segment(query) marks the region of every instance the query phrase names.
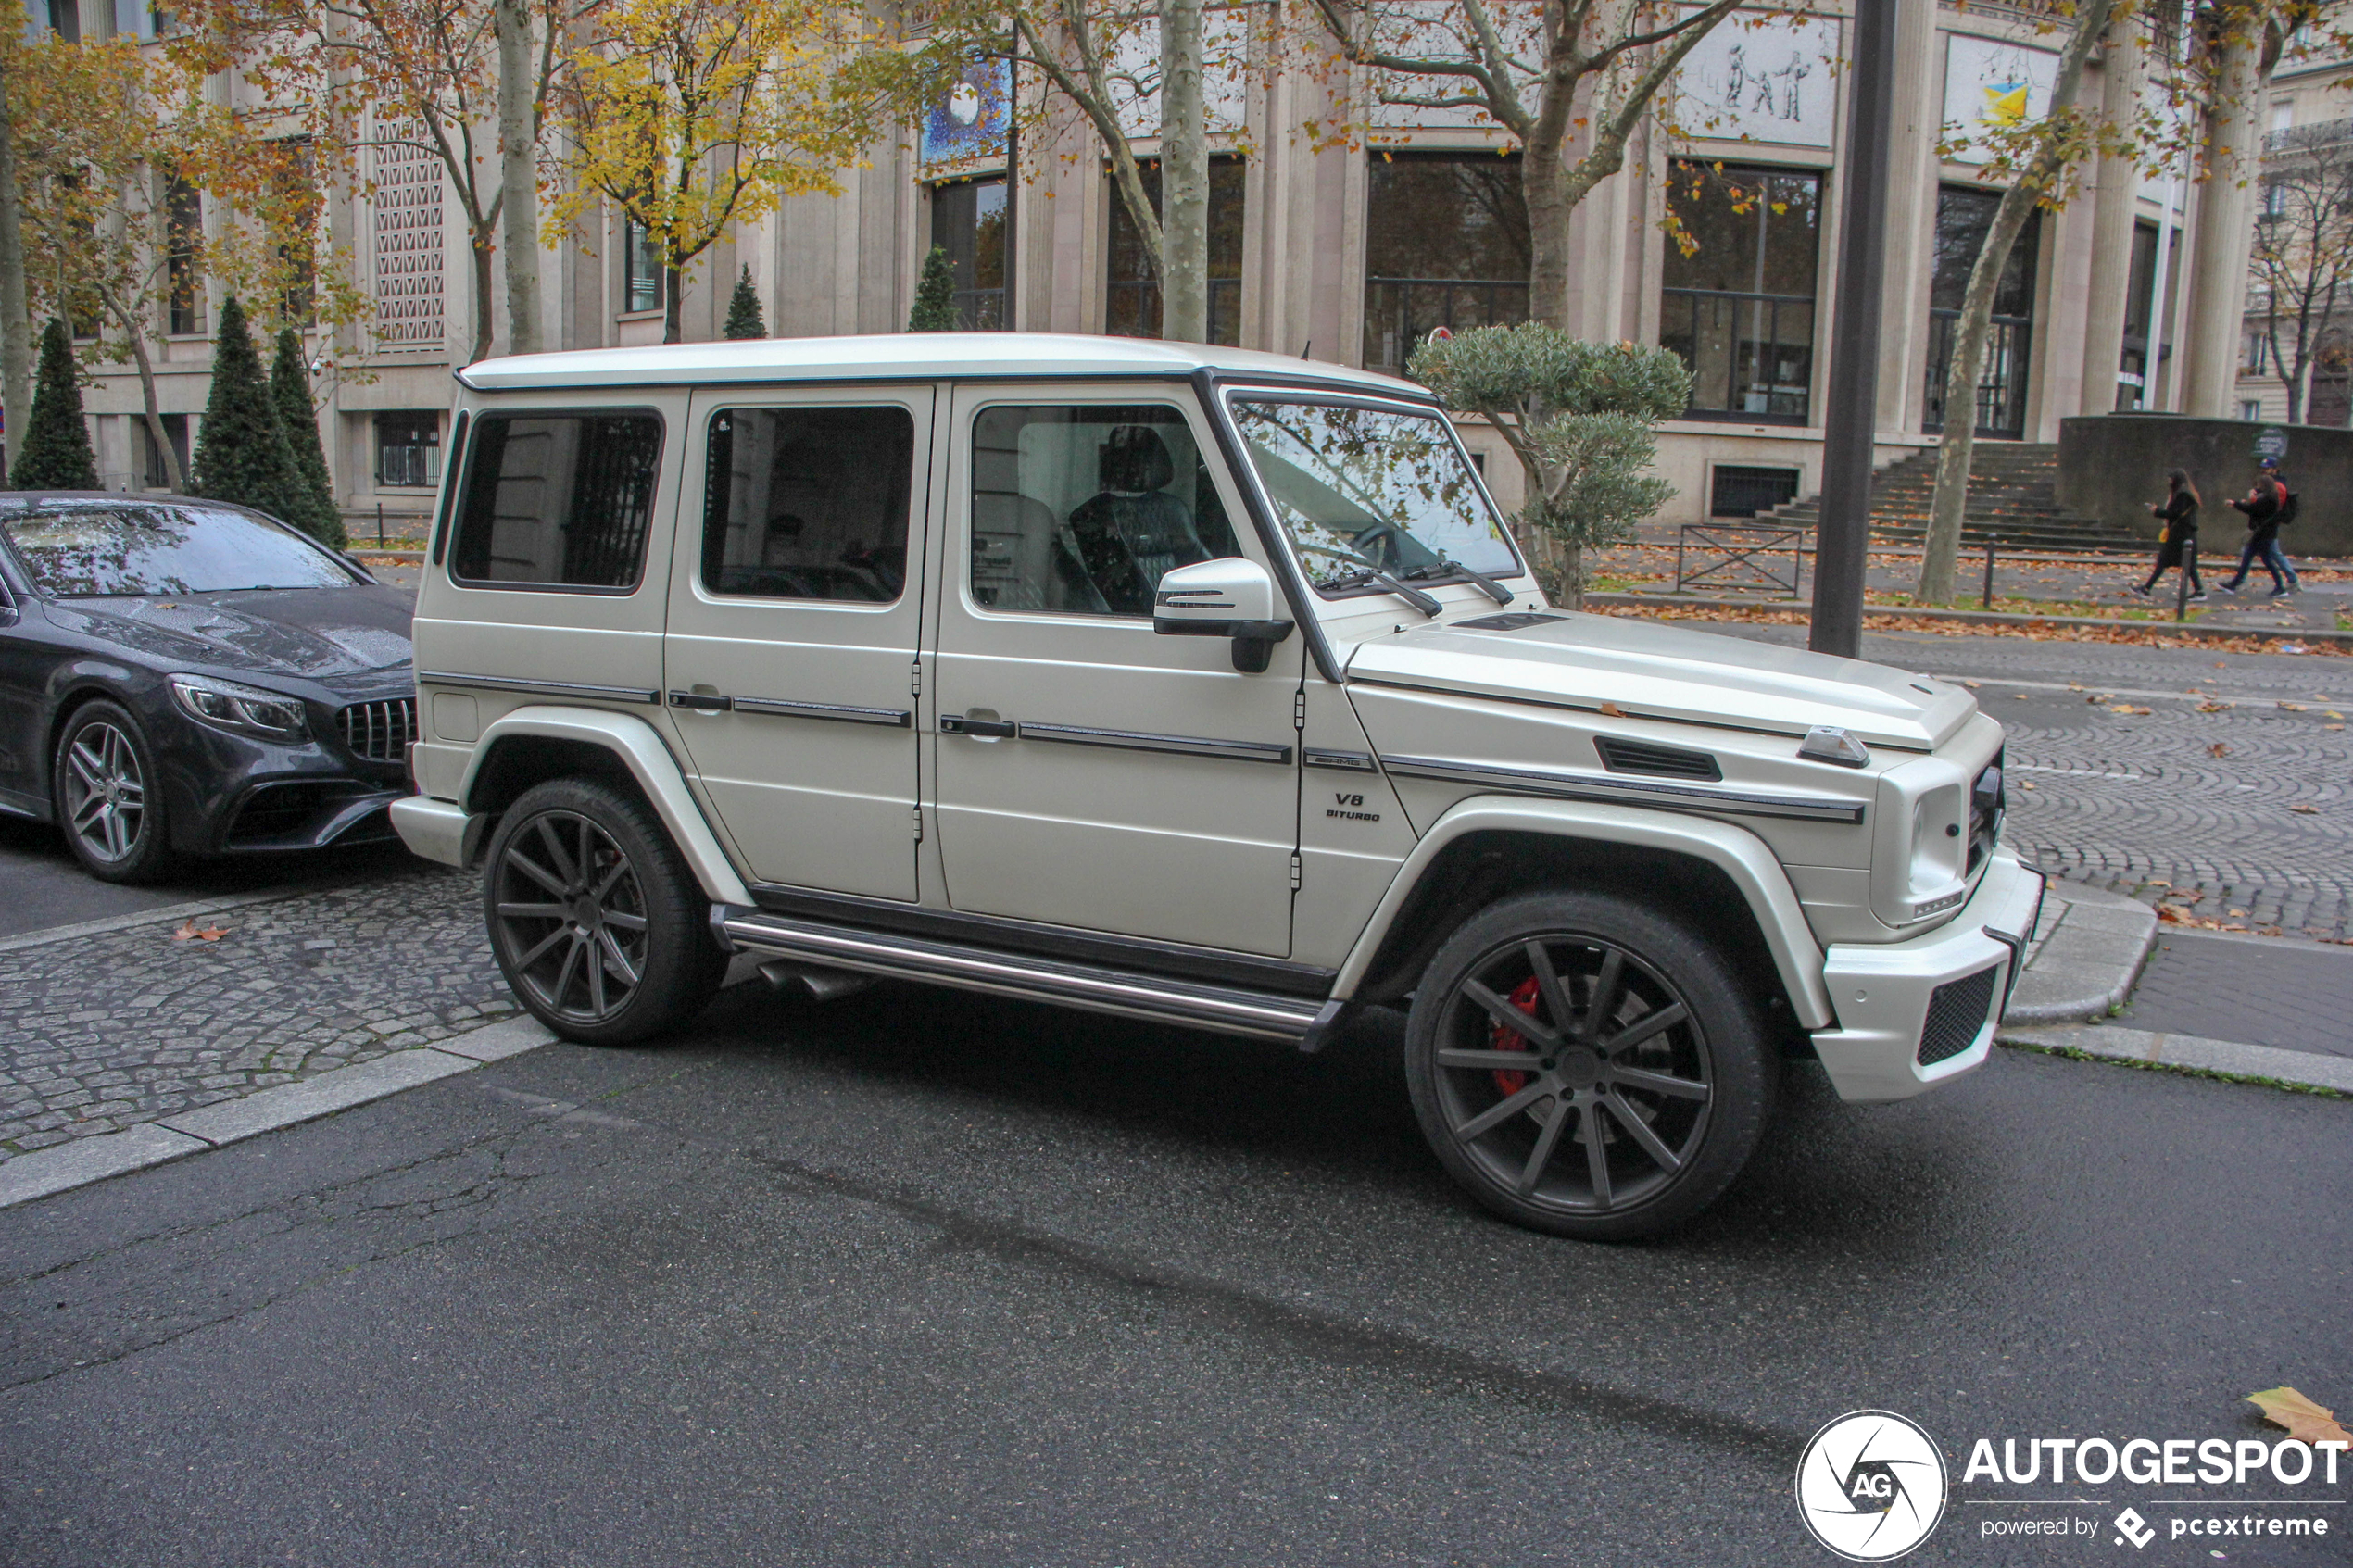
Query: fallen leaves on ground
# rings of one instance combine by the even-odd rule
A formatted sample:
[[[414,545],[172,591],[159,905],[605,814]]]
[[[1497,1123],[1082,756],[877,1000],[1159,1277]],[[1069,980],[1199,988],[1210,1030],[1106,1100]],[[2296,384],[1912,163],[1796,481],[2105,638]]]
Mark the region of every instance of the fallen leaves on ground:
[[[1982,623],[1931,618],[1865,613],[1864,629],[1876,633],[1906,633],[1954,635],[1997,635],[2020,640],[2089,643],[2251,654],[2291,653],[2332,657],[2353,657],[2353,647],[2336,642],[2280,644],[2255,636],[2190,637],[2120,622],[2112,627],[2056,626],[2036,619],[2024,625],[2002,625],[1990,629]],[[1811,622],[1808,611],[1742,607],[1719,608],[1659,603],[1632,605],[1587,605],[1588,613],[1661,621],[1804,626]]]
[[[2247,1402],[2255,1403],[2262,1411],[2266,1421],[2284,1428],[2292,1438],[2314,1445],[2325,1442],[2353,1444],[2353,1436],[2334,1419],[2334,1411],[2321,1406],[2291,1386],[2284,1386],[2246,1396]]]
[[[2281,700],[2276,703],[2276,707],[2280,709],[2294,712],[2302,712],[2307,710],[2307,705],[2284,700]]]
[[[2210,700],[2198,704],[2196,711],[2202,713],[2215,713],[2231,709],[2234,705],[2231,703],[2218,700]]]
[[[2216,742],[2209,745],[2208,750],[2209,757],[2220,759],[2227,756],[2231,749],[2225,743]]]
[[[2290,809],[2297,814],[2319,814],[2319,808],[2311,804],[2299,802],[2291,805]]]
[[[2153,711],[2149,707],[2124,703],[2108,705],[2107,710],[2112,713],[2141,716],[2150,715]]]
[[[2184,907],[2168,904],[2158,904],[2156,911],[2160,922],[2205,930],[2233,932],[2244,932],[2248,928],[2237,922],[2226,922],[2216,918],[2196,915]]]
[[[184,941],[195,940],[208,942],[217,942],[228,934],[225,928],[216,926],[197,927],[195,918],[191,917],[181,924],[171,935],[174,941]]]

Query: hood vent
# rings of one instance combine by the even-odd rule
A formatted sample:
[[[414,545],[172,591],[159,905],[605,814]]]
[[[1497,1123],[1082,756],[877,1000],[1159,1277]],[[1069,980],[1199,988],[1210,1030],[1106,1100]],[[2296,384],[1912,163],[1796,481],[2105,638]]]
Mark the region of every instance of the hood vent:
[[[1566,620],[1562,615],[1522,611],[1514,611],[1489,615],[1451,623],[1446,629],[1500,632],[1511,632]]]
[[[1711,782],[1719,782],[1723,776],[1716,757],[1705,752],[1611,736],[1598,736],[1594,742],[1604,766],[1610,771]]]

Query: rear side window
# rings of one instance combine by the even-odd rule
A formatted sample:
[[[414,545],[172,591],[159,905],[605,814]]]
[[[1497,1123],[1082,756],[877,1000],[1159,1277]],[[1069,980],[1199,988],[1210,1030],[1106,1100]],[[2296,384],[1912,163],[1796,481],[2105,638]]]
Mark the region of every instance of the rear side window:
[[[485,414],[477,419],[468,458],[466,487],[452,555],[452,576],[461,582],[507,586],[604,590],[632,590],[641,578],[661,451],[662,423],[649,411],[569,414]]]
[[[714,595],[780,598],[889,602],[899,598],[905,585],[914,436],[913,417],[901,407],[730,408],[715,413],[710,427],[701,574],[705,587]]]

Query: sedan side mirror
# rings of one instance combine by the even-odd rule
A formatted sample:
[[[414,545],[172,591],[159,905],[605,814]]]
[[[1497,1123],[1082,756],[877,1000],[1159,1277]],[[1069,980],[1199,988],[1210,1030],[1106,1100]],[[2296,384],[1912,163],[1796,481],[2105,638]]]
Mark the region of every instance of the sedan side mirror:
[[[1247,674],[1267,670],[1273,646],[1290,636],[1295,622],[1275,617],[1275,590],[1265,569],[1243,558],[1222,558],[1174,569],[1163,576],[1156,593],[1152,624],[1155,633],[1231,637],[1233,668]]]

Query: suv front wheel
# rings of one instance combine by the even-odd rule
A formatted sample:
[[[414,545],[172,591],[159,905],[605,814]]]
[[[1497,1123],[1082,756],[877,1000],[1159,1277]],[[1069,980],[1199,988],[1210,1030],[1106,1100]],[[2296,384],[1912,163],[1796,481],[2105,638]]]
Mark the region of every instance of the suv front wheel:
[[[522,795],[505,813],[488,850],[484,887],[486,922],[497,959],[510,986],[529,1010],[557,1035],[585,1045],[624,1045],[641,1041],[691,1022],[715,996],[728,961],[709,933],[709,904],[659,822],[639,800],[601,782],[568,778],[539,784]]]
[[[1586,1240],[1619,1240],[1652,1235],[1690,1219],[1714,1200],[1747,1163],[1763,1129],[1771,1085],[1760,1020],[1733,971],[1714,947],[1675,922],[1631,901],[1592,893],[1545,893],[1505,899],[1473,918],[1438,950],[1415,994],[1406,1039],[1409,1086],[1420,1125],[1441,1162],[1486,1208],[1524,1226]]]

